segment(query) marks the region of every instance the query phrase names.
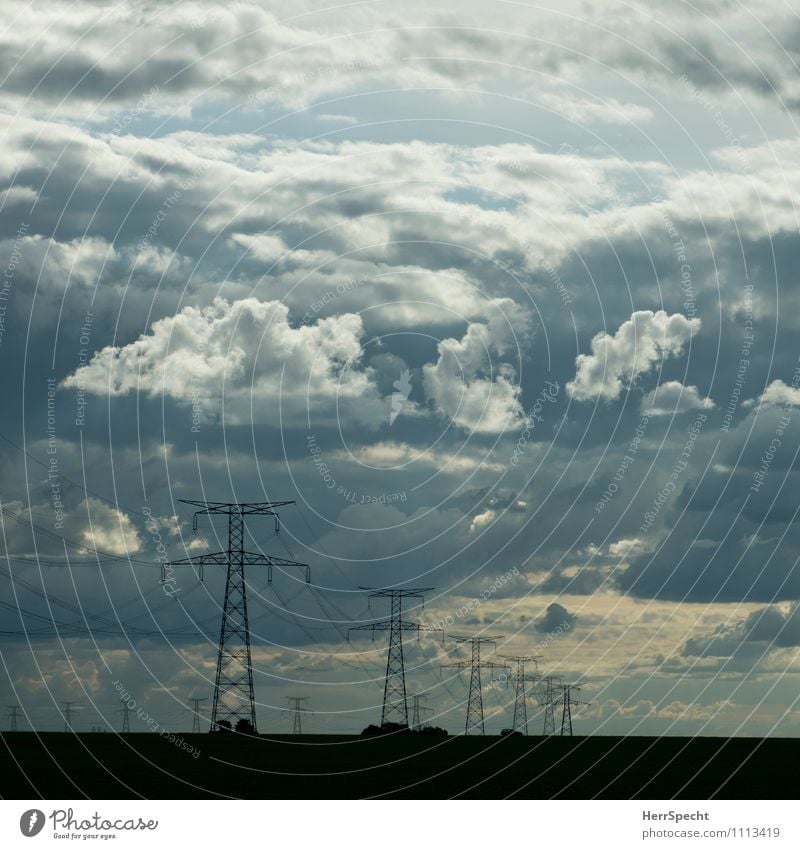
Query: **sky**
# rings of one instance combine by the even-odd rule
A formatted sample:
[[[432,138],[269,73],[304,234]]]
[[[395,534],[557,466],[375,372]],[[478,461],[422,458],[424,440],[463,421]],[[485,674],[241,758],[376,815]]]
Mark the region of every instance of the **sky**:
[[[387,638],[347,630],[388,616],[388,606],[359,587],[432,587],[405,615],[432,630],[406,638],[408,692],[427,694],[428,720],[455,733],[463,729],[469,676],[454,666],[468,655],[449,635],[495,637],[484,658],[537,654],[539,673],[582,683],[576,734],[800,735],[800,532],[800,381],[797,190],[800,186],[800,18],[786,1],[582,2],[342,3],[13,3],[0,34],[0,353],[5,401],[0,407],[0,704],[21,706],[24,727],[63,728],[62,703],[73,701],[75,729],[120,728],[119,691],[136,700],[132,730],[191,728],[190,699],[211,697],[225,581],[220,568],[177,568],[161,583],[160,562],[226,548],[225,522],[202,517],[195,533],[188,499],[232,502],[293,501],[280,516],[248,519],[248,548],[311,565],[311,585],[301,568],[247,571],[259,731],[291,731],[288,696],[308,697],[307,731],[355,733],[380,717]],[[510,726],[514,683],[500,668],[483,680],[487,732]],[[542,713],[531,693],[531,732],[540,731]]]

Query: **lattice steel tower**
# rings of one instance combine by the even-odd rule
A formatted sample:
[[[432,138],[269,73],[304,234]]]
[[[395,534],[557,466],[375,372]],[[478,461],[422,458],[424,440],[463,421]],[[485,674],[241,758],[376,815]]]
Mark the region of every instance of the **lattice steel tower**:
[[[419,703],[421,699],[427,699],[428,695],[424,693],[422,694],[415,694],[411,695],[413,707],[412,710],[412,717],[411,728],[418,731],[422,726],[421,717],[426,713],[433,713],[433,709]]]
[[[543,695],[540,702],[544,708],[544,715],[543,736],[551,736],[555,735],[555,711],[560,695],[560,678],[552,676],[547,676],[542,679],[543,691]]]
[[[73,706],[77,703],[74,701],[63,701],[64,706],[62,712],[65,722],[64,730],[66,734],[73,731],[72,724],[72,714],[74,709]]]
[[[414,631],[419,635],[420,631],[430,632],[434,631],[443,632],[439,629],[402,619],[402,602],[404,598],[416,598],[424,602],[423,592],[432,592],[432,588],[403,589],[387,588],[375,589],[360,587],[358,588],[370,592],[369,599],[380,598],[389,598],[391,602],[391,611],[389,620],[354,627],[348,630],[348,638],[351,631],[371,630],[374,638],[375,631],[390,631],[381,722],[381,727],[393,723],[408,727],[408,710],[402,637],[403,631]]]
[[[117,712],[121,712],[123,716],[121,733],[130,733],[130,710],[128,701],[126,699],[122,699],[123,704],[121,708],[119,708]]]
[[[572,696],[572,690],[579,691],[581,684],[560,684],[559,687],[562,706],[560,736],[573,736],[572,717],[572,706],[581,705],[588,705],[589,703],[576,700]]]
[[[19,705],[8,705],[9,714],[8,716],[10,723],[9,731],[13,732],[18,732],[18,719],[21,709]]]
[[[192,733],[201,733],[200,720],[200,703],[206,701],[207,697],[190,697],[190,701],[192,702],[192,712],[193,716]]]
[[[302,703],[308,701],[310,697],[299,697],[293,696],[286,699],[292,704],[293,718],[293,734],[302,734],[302,714],[308,712],[302,705]]]
[[[202,515],[224,515],[228,517],[228,550],[172,561],[167,566],[197,566],[201,581],[205,565],[225,566],[227,570],[225,591],[211,719],[211,731],[218,731],[225,727],[222,722],[229,723],[235,730],[237,721],[245,720],[254,734],[257,730],[245,573],[245,566],[268,566],[268,582],[272,582],[272,566],[303,566],[306,570],[306,583],[310,581],[309,566],[281,558],[245,551],[245,517],[262,516],[275,516],[277,529],[277,508],[295,503],[291,501],[244,503],[235,503],[183,500],[181,502],[202,508],[194,512],[193,529],[197,530],[197,516]]]
[[[503,637],[490,638],[450,636],[458,643],[468,643],[471,647],[471,660],[445,665],[449,667],[470,668],[470,681],[465,731],[465,735],[476,734],[485,734],[481,676],[481,669],[493,669],[497,668],[508,669],[507,665],[480,660],[480,645],[494,644]]]
[[[515,696],[512,728],[527,736],[528,732],[527,703],[526,683],[531,682],[537,682],[541,677],[537,674],[527,676],[525,670],[525,663],[536,663],[538,658],[534,656],[503,656],[503,659],[510,661],[516,665],[514,676],[515,688]]]

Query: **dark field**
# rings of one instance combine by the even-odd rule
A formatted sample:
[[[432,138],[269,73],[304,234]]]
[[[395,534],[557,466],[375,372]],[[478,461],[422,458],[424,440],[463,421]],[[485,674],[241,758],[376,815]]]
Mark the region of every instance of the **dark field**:
[[[227,735],[182,735],[185,745],[201,750],[198,758],[155,734],[116,734],[6,733],[0,741],[0,792],[3,798],[264,798],[356,798],[379,797],[414,798],[676,798],[794,798],[797,789],[786,773],[800,756],[799,739],[767,739],[603,737],[543,738],[456,737],[444,738],[405,737],[373,738],[330,736],[266,736],[250,738]]]

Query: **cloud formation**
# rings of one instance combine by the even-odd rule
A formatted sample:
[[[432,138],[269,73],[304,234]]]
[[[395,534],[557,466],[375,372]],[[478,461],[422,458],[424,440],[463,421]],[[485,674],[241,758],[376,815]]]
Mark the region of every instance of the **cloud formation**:
[[[641,376],[647,373],[666,358],[680,356],[691,339],[701,328],[700,318],[687,318],[681,314],[668,315],[665,311],[640,310],[635,312],[611,335],[604,331],[594,336],[591,342],[592,354],[579,354],[576,359],[576,377],[567,384],[567,391],[576,401],[589,401],[599,399],[610,401],[618,399],[625,388],[630,386]]]
[[[643,398],[641,404],[641,412],[652,416],[676,415],[693,410],[708,410],[714,408],[714,403],[710,398],[701,396],[696,386],[685,386],[679,381],[672,380],[661,383]]]

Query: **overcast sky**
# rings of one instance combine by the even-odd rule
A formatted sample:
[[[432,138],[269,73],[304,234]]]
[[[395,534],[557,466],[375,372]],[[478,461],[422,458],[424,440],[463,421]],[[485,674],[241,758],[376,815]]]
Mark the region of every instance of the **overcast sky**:
[[[179,570],[165,593],[157,562],[226,547],[226,526],[204,520],[193,534],[188,500],[287,501],[279,537],[269,517],[250,521],[250,548],[312,564],[312,589],[300,570],[248,573],[260,731],[290,730],[286,696],[310,696],[307,730],[356,731],[379,719],[386,641],[345,633],[389,611],[358,586],[434,587],[408,617],[454,634],[498,636],[496,655],[541,654],[539,671],[585,682],[575,727],[579,733],[799,735],[800,452],[800,242],[795,196],[800,186],[800,20],[786,1],[482,2],[231,3],[78,3],[13,3],[0,36],[0,352],[5,400],[0,409],[2,704],[21,704],[37,727],[59,729],[61,700],[79,703],[75,728],[119,723],[117,681],[165,727],[189,729],[188,698],[211,696],[224,581],[220,572]],[[436,724],[461,730],[468,681],[452,667],[466,652],[432,634],[406,644],[408,691],[428,693]],[[509,726],[513,690],[486,678],[487,731]]]

